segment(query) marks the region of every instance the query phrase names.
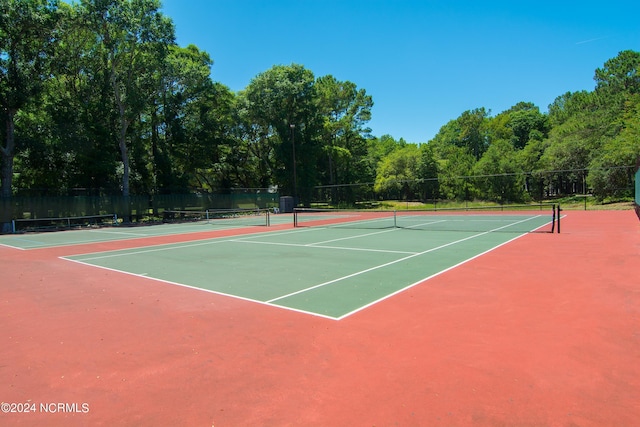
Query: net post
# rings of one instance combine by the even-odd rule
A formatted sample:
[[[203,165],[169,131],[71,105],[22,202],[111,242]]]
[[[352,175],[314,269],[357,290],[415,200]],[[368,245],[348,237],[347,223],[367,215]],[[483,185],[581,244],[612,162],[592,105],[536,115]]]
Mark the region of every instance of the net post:
[[[298,227],[298,222],[297,211],[294,207],[293,212],[293,219],[294,227]]]
[[[12,234],[16,234],[16,226],[15,219],[12,219]]]
[[[270,225],[270,213],[269,209],[267,209],[265,210],[266,216],[266,226],[269,227]]]
[[[207,224],[211,223],[210,222],[209,214],[209,210],[207,209],[206,208],[205,212]]]
[[[397,223],[397,218],[396,211],[397,213],[396,209],[394,209],[393,214],[394,224],[394,228],[398,228]]]
[[[552,224],[551,233],[553,233],[555,232],[556,216],[556,206],[554,203],[552,206]]]
[[[561,208],[559,204],[557,206],[557,232],[559,235],[560,231],[561,215]]]

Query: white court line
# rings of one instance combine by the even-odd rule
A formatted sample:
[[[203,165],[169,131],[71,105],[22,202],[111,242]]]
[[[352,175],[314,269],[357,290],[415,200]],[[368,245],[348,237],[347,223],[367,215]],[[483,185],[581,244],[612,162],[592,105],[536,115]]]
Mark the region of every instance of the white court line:
[[[275,298],[267,301],[269,304],[289,297],[309,291],[360,275],[404,261],[419,256],[435,251],[484,235],[533,219],[528,217],[527,219],[511,224],[500,227],[484,232],[480,233],[433,248],[417,253],[383,264],[376,266],[319,284],[303,289]]]
[[[10,244],[4,244],[0,243],[0,246],[9,248],[11,249],[26,250],[26,249],[21,247],[9,245]]]
[[[462,261],[456,264],[417,281],[382,297],[343,315],[335,319],[339,320],[343,319],[368,308],[407,290],[426,281],[445,273],[492,251],[517,239],[522,237],[527,234],[523,233],[507,241],[493,247],[483,252]]]
[[[254,244],[263,245],[285,246],[307,248],[331,249],[334,250],[357,251],[372,252],[385,253],[408,254],[415,254],[415,251],[401,251],[378,249],[357,248],[347,247],[328,246],[316,244],[298,244],[290,243],[268,242],[253,241],[239,240],[229,240],[229,242]],[[335,239],[338,240],[344,240],[342,239]]]
[[[379,249],[356,248],[348,247],[344,247],[326,246],[325,243],[330,243],[338,241],[350,240],[390,232],[396,231],[399,229],[395,228],[385,230],[340,238],[305,244],[282,243],[274,242],[268,242],[252,241],[245,239],[238,239],[232,240],[233,242],[244,243],[261,244],[281,246],[306,247],[314,247],[324,249],[371,252],[386,253],[409,254],[414,254],[416,251],[399,251]]]
[[[83,261],[60,257],[63,259],[82,265],[94,268],[99,268],[105,270],[128,275],[158,282],[171,285],[223,296],[268,306],[278,308],[323,318],[333,320],[338,320],[338,318],[319,313],[295,308],[276,305],[263,301],[242,296],[204,288],[158,278],[148,276],[148,273],[144,273],[140,274],[117,269],[84,262]]]
[[[137,248],[120,249],[90,253],[79,255],[70,255],[59,257],[63,259],[74,256],[79,257],[94,254],[109,254],[82,259],[89,260],[122,256],[126,256],[132,254],[141,254],[149,252],[163,251],[175,249],[179,249],[218,243],[236,241],[241,241],[237,238],[232,239],[221,237],[208,237],[210,238],[200,239],[191,243],[178,244],[172,243],[166,243],[150,246],[141,246]],[[268,231],[253,233],[243,238],[248,239],[261,237],[270,233],[272,233]],[[169,236],[171,235],[161,234],[160,235],[146,236],[144,237],[158,237]],[[289,234],[287,233],[278,233],[278,235],[283,234]],[[128,252],[133,250],[133,252]]]
[[[375,270],[382,268],[431,252],[471,239],[487,233],[489,232],[485,232],[480,234],[475,235],[439,246],[422,252],[412,254],[408,256],[383,264],[382,264],[363,270],[313,286],[288,294],[276,298],[268,301],[270,303],[318,288],[353,277]]]
[[[74,240],[63,242],[45,242],[36,240],[22,239],[11,239],[14,240],[33,243],[28,247],[22,247],[5,244],[0,243],[0,246],[5,246],[16,249],[27,250],[47,248],[75,246],[84,244],[116,242],[118,241],[150,238],[200,233],[202,232],[227,230],[239,228],[253,228],[258,227],[262,228],[264,226],[252,225],[221,226],[214,228],[208,228],[202,229],[193,227],[186,229],[179,229],[180,225],[176,225],[172,230],[156,230],[159,232],[138,233],[123,231],[113,231],[113,229],[93,229],[71,230],[60,231],[60,233],[100,233],[105,237],[91,238],[87,238],[80,240]],[[131,239],[121,238],[117,236],[131,236]],[[113,238],[106,237],[113,234]]]
[[[129,235],[133,236],[142,237],[154,236],[154,234],[145,234],[137,233],[122,231],[118,231],[102,230],[97,229],[93,230],[83,230],[92,233],[103,234],[107,234],[112,235],[110,234],[121,235]]]
[[[165,245],[163,247],[148,248],[130,252],[128,249],[116,251],[120,253],[110,253],[114,251],[109,251],[106,255],[102,255],[85,258],[81,258],[81,261],[86,261],[110,258],[148,253],[187,248],[212,244],[227,242],[232,241],[228,239],[222,240],[207,239],[209,240],[189,244],[179,245]],[[73,261],[78,261],[68,257],[74,256],[70,256],[60,257],[64,259],[69,259]],[[82,257],[82,254],[77,257]]]
[[[437,220],[439,221],[434,221],[426,222],[418,224],[408,226],[402,227],[406,229],[407,229],[424,226],[426,225],[430,225],[444,222],[448,222],[450,220]]]
[[[265,236],[284,235],[319,230],[316,228],[306,228],[308,229],[288,231],[275,234],[267,233],[260,233],[239,238],[228,239],[220,238],[206,239],[206,240],[193,243],[188,243],[180,245],[170,244],[164,244],[159,247],[143,247],[138,250],[132,251],[128,249],[114,251],[102,252],[98,252],[94,257],[81,258],[83,255],[77,257],[83,261],[88,261],[125,256],[180,249],[219,243],[231,242],[240,243],[249,243],[273,245],[307,247],[318,244],[323,242],[311,244],[294,244],[254,241],[250,240]],[[350,250],[356,250],[378,252],[387,252],[392,253],[411,254],[415,252],[391,251],[355,248],[351,248]],[[349,248],[327,247],[326,248],[349,250]],[[60,258],[67,259],[75,255],[68,255]],[[352,238],[363,237],[363,235],[349,237]],[[370,234],[376,234],[381,232],[369,233]],[[388,232],[393,230],[384,230]],[[316,247],[322,248],[321,245]]]
[[[30,246],[26,248],[4,244],[0,244],[1,245],[23,250],[46,248],[55,247],[60,247],[78,245],[88,243],[100,243],[121,240],[119,239],[109,239],[105,238],[76,240],[60,243],[55,243],[29,239],[19,238],[14,238],[13,240],[30,244]],[[85,233],[91,233],[114,234],[127,235],[144,238],[145,237],[153,237],[148,235],[115,231],[98,230],[93,229],[91,230],[67,230],[68,232]]]
[[[184,284],[147,276],[147,273],[138,274],[84,262],[89,260],[109,257],[174,249],[218,243],[229,242],[237,242],[241,239],[229,239],[215,238],[190,244],[176,246],[172,245],[163,245],[164,247],[151,249],[147,248],[134,252],[128,252],[83,259],[74,259],[66,257],[59,257],[62,259],[89,266],[117,272],[169,284],[252,302],[323,318],[334,320],[340,320],[354,314],[423,282],[478,257],[527,234],[525,232],[482,253],[474,256],[457,264],[398,290],[379,299],[371,302],[339,317],[330,316],[315,312],[277,304],[273,302],[298,294],[358,275],[434,251],[502,229],[507,228],[513,225],[533,219],[528,218],[521,221],[480,233],[434,248],[418,253],[412,253],[408,256],[392,262],[387,263],[340,278],[266,301],[257,300],[237,295]],[[245,240],[263,237],[265,233],[258,233],[244,238],[242,242],[251,243],[262,243],[260,242],[249,242]],[[305,229],[281,232],[277,235],[318,230],[318,228]],[[309,247],[309,245],[297,245]]]
[[[338,241],[353,239],[370,236],[380,234],[396,231],[399,229],[395,228],[391,228],[393,229],[388,229],[386,230],[362,234],[356,236],[352,236],[334,239],[319,242],[307,244],[304,246],[311,246],[322,245],[326,243],[330,243]]]

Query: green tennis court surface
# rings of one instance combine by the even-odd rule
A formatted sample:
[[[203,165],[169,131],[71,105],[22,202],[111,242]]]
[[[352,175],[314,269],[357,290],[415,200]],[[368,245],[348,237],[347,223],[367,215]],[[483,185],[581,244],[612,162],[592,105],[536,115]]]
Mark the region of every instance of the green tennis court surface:
[[[340,319],[519,237],[524,233],[548,226],[551,218],[546,215],[523,216],[518,215],[497,221],[487,215],[481,218],[488,228],[483,231],[419,231],[409,228],[359,228],[303,227],[289,230],[142,248],[65,257],[72,261],[217,293],[334,319]],[[437,225],[449,219],[430,218]],[[511,227],[516,228],[514,233],[503,232]],[[522,224],[527,224],[527,231],[522,231]]]
[[[238,228],[255,227],[257,231],[266,231],[262,217],[251,218],[241,217],[237,218],[213,219],[182,223],[127,227],[123,226],[96,228],[85,228],[63,231],[35,232],[5,235],[0,235],[0,245],[23,249],[31,249],[70,245],[85,244],[132,239],[184,234]],[[269,222],[274,225],[292,222],[291,215],[270,215]]]

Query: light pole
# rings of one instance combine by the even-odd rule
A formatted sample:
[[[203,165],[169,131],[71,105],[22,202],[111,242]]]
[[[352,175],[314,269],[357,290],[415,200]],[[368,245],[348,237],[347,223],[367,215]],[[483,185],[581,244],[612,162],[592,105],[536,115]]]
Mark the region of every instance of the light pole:
[[[293,165],[293,187],[294,205],[297,204],[297,183],[296,164],[295,141],[295,124],[290,124],[291,134],[292,149]]]

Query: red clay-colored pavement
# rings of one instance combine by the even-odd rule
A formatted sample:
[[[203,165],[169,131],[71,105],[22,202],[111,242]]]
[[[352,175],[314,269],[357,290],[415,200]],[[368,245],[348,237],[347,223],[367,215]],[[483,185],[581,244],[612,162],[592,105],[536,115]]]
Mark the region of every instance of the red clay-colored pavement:
[[[640,426],[640,222],[632,211],[569,211],[562,224],[562,234],[530,234],[342,321],[324,319],[85,266],[59,259],[60,255],[110,249],[132,243],[123,242],[22,252],[0,246],[0,400],[3,410],[36,409],[29,413],[0,412],[0,426],[11,426],[367,426]]]

